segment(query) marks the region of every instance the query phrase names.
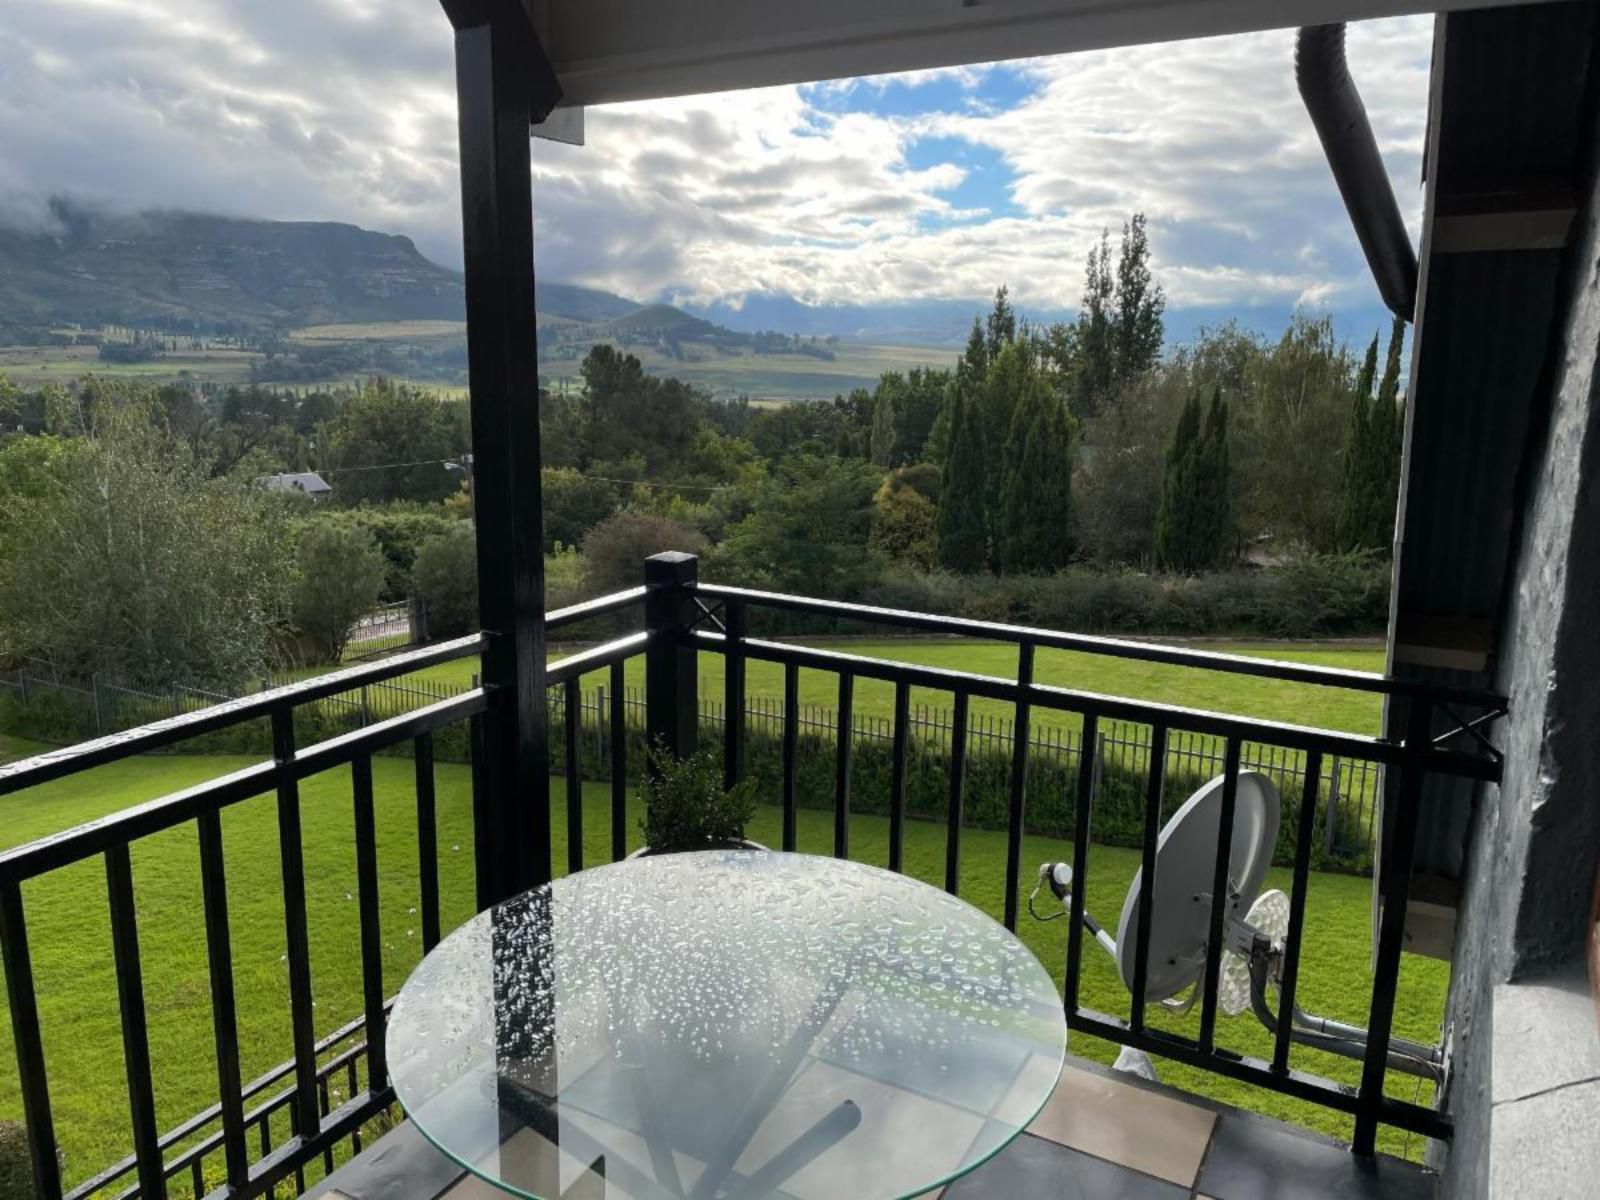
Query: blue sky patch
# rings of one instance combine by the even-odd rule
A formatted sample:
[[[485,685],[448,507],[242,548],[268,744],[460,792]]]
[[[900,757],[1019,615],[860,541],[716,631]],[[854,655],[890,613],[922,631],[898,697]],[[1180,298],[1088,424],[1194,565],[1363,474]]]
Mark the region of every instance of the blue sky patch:
[[[978,78],[971,84],[954,75],[904,79],[891,77],[872,81],[852,80],[841,86],[831,84],[807,85],[801,92],[816,109],[830,113],[864,113],[886,117],[912,117],[940,113],[955,113],[977,108],[987,111],[1005,111],[1016,107],[1039,90],[1039,81],[1011,66],[978,67]]]
[[[955,137],[923,137],[908,145],[905,154],[908,167],[914,170],[924,170],[946,163],[956,164],[966,172],[966,176],[957,187],[940,193],[941,197],[960,209],[987,209],[987,216],[971,219],[983,220],[1006,216],[1021,216],[1023,211],[1012,201],[1011,188],[1016,175],[999,152],[991,147]]]

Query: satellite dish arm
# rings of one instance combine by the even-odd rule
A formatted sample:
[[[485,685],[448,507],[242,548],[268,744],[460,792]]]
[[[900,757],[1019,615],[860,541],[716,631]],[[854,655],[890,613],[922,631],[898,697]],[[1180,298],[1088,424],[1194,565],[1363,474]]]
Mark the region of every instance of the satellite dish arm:
[[[1358,1027],[1306,1013],[1296,1005],[1291,1016],[1291,1039],[1298,1043],[1353,1059],[1365,1059],[1369,1032]],[[1401,1038],[1391,1038],[1387,1062],[1391,1069],[1441,1083],[1444,1077],[1443,1054],[1440,1049]],[[1265,999],[1270,958],[1270,954],[1252,954],[1250,966],[1252,1010],[1269,1033],[1277,1034],[1279,1020]]]

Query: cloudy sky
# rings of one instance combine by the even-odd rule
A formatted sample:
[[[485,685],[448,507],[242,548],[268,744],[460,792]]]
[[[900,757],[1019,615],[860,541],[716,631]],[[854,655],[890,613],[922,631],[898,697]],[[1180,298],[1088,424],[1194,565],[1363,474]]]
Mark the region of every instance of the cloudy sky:
[[[545,277],[609,288],[637,298],[734,303],[748,293],[786,294],[817,304],[980,297],[1004,280],[1025,306],[1073,307],[1081,288],[1083,256],[1100,229],[1139,209],[1148,214],[1157,272],[1175,309],[1322,306],[1339,312],[1372,307],[1375,294],[1292,78],[1292,31],[971,68],[590,110],[585,148],[535,142],[538,267]],[[52,192],[124,207],[179,207],[285,219],[337,219],[412,236],[428,255],[456,267],[460,253],[451,39],[437,0],[0,0],[0,206],[12,221],[29,219]],[[1349,55],[1403,207],[1416,233],[1431,18],[1352,26]]]

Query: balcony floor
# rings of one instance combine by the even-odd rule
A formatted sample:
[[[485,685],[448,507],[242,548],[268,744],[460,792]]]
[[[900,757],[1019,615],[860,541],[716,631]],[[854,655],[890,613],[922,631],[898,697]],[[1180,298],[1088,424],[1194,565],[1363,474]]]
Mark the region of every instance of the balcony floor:
[[[1384,1156],[1364,1162],[1346,1149],[1293,1126],[1219,1106],[1207,1105],[1188,1095],[1112,1072],[1096,1064],[1070,1058],[1060,1085],[1030,1129],[990,1162],[937,1194],[945,1200],[1059,1200],[1115,1197],[1133,1200],[1255,1200],[1261,1196],[1282,1200],[1429,1200],[1435,1193],[1436,1176],[1414,1165]],[[307,1193],[317,1200],[498,1200],[506,1194],[462,1173],[405,1124]],[[602,1191],[585,1191],[582,1181],[567,1194],[573,1200],[601,1200]]]

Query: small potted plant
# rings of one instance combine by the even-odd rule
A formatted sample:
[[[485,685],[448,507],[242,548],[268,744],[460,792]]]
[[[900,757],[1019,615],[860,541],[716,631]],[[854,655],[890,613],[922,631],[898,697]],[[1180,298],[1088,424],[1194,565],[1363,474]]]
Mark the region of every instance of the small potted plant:
[[[713,752],[704,751],[680,760],[659,746],[650,751],[650,768],[640,790],[646,806],[640,827],[647,845],[633,857],[737,847],[763,849],[744,837],[745,826],[756,810],[755,789],[748,779],[729,789],[724,787],[722,768]]]

